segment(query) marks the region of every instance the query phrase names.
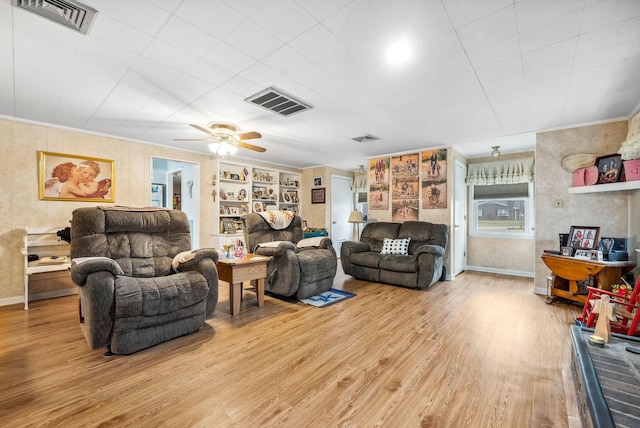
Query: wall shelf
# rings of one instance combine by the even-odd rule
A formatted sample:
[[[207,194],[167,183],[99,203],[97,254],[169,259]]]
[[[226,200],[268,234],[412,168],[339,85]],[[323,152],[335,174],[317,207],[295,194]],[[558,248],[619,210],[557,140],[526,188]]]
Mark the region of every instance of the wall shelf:
[[[623,182],[603,184],[599,184],[587,186],[569,187],[568,191],[570,194],[591,193],[605,192],[618,191],[633,190],[640,189],[640,181],[626,181],[628,182]]]

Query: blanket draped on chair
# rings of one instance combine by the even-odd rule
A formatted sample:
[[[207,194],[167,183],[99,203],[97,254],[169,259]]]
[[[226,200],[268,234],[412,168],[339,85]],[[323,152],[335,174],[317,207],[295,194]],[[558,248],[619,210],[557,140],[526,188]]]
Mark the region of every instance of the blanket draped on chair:
[[[272,228],[276,230],[281,230],[287,228],[291,223],[295,215],[292,211],[267,211],[265,212],[259,212],[256,214],[260,214],[270,226]]]

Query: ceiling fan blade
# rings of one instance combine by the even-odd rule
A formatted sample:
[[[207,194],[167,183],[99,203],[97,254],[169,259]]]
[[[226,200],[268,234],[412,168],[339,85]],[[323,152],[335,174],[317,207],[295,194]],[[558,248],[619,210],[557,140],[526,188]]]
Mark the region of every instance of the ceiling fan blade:
[[[265,152],[266,150],[265,148],[257,146],[241,141],[237,141],[232,144],[234,144],[239,147],[259,152]]]
[[[248,133],[238,134],[236,137],[241,140],[244,140],[261,138],[262,136],[260,133],[256,132],[246,132]]]
[[[195,124],[190,124],[188,125],[207,134],[213,136],[211,137],[215,137],[217,136],[213,134],[212,131],[202,126]]]

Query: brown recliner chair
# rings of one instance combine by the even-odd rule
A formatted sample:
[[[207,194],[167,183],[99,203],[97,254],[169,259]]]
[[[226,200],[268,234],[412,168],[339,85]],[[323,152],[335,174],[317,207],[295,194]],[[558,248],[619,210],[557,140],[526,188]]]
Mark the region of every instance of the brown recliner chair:
[[[300,299],[307,298],[331,289],[337,270],[337,257],[330,238],[326,237],[304,240],[300,217],[296,214],[289,225],[283,228],[273,228],[261,214],[252,213],[242,216],[244,236],[247,248],[252,253],[273,257],[267,264],[267,277],[265,283],[265,290],[279,295],[290,297],[294,295]],[[276,217],[278,212],[270,213]]]
[[[148,208],[92,207],[73,210],[71,228],[71,278],[80,288],[80,314],[82,330],[92,350],[107,346],[107,354],[129,354],[177,337],[195,332],[203,326],[206,318],[214,314],[218,298],[217,252],[214,248],[191,251],[190,225],[183,211]]]

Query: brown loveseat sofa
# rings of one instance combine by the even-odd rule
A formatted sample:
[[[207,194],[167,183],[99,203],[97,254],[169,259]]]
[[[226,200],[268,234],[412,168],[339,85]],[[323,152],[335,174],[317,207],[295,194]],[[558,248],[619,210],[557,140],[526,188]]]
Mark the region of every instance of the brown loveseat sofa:
[[[444,272],[444,256],[448,241],[448,226],[443,224],[435,224],[427,222],[409,221],[402,223],[385,222],[371,223],[367,224],[363,230],[359,241],[345,241],[341,247],[341,261],[344,272],[356,278],[373,282],[379,282],[413,288],[425,289],[440,279]],[[406,254],[381,254],[385,238],[394,240],[410,238]]]

